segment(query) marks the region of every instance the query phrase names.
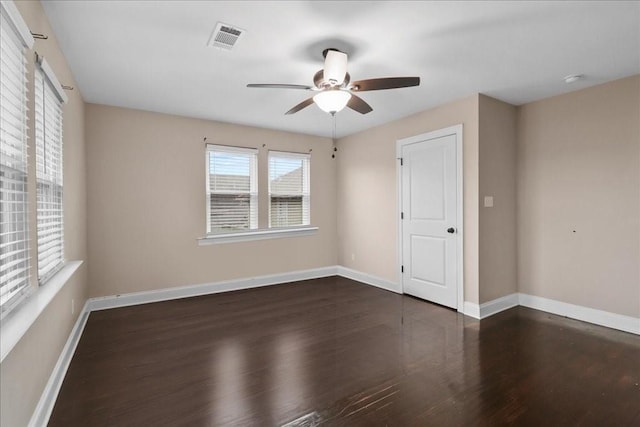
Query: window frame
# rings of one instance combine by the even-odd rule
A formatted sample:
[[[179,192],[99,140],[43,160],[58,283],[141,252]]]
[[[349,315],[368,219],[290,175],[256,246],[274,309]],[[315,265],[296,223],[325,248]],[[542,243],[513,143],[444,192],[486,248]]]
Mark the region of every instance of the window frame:
[[[301,153],[276,150],[269,150],[267,157],[268,196],[268,229],[286,229],[298,227],[308,227],[311,223],[311,153]],[[271,156],[276,157],[294,159],[301,159],[303,162],[302,181],[302,191],[300,195],[302,199],[302,224],[272,227],[272,204],[271,200],[273,196],[272,190],[271,169]]]
[[[24,177],[22,196],[23,211],[21,213],[22,221],[10,221],[6,223],[14,228],[22,226],[23,241],[10,241],[5,243],[23,246],[18,252],[22,257],[18,258],[19,264],[27,263],[22,272],[17,279],[21,281],[19,288],[8,298],[3,303],[0,299],[0,320],[16,307],[29,295],[33,292],[34,288],[31,276],[30,248],[31,232],[29,226],[30,218],[28,181],[29,171],[28,146],[29,134],[28,130],[29,126],[28,104],[30,99],[29,94],[29,72],[27,64],[27,50],[32,48],[34,41],[28,27],[13,2],[4,2],[0,2],[0,20],[2,20],[2,31],[6,33],[8,40],[3,40],[5,45],[10,48],[6,52],[8,56],[13,47],[17,48],[13,53],[19,64],[15,74],[19,76],[20,82],[15,82],[11,84],[21,92],[17,100],[20,105],[14,104],[15,110],[20,110],[17,118],[20,135],[12,138],[19,142],[20,147],[12,146],[13,151],[22,154],[14,163],[22,163],[24,170],[7,164],[5,168],[15,170],[18,174],[23,173]],[[21,212],[12,210],[12,217]],[[15,122],[12,127],[18,131]],[[4,132],[10,133],[5,128]],[[3,215],[9,215],[5,211]],[[0,157],[4,156],[0,152]]]
[[[36,159],[36,203],[37,275],[40,286],[44,285],[64,267],[65,263],[64,208],[64,150],[63,121],[64,115],[63,106],[68,99],[55,75],[43,56],[37,56],[36,61],[37,65],[34,71],[34,103]],[[41,230],[41,213],[44,204],[51,204],[51,200],[42,201],[42,197],[51,195],[41,191],[44,186],[50,189],[51,194],[57,189],[59,194],[58,210],[60,214],[59,227],[55,235],[59,244],[51,247],[59,246],[59,255],[54,258],[54,264],[48,263],[46,270],[42,270],[42,252],[46,252],[43,248],[43,238]],[[47,124],[47,112],[51,112],[52,107],[57,115],[54,119],[59,129],[54,140],[46,132],[51,130]],[[39,159],[48,152],[58,154],[53,163]],[[51,165],[54,169],[54,174],[45,171],[41,177],[40,165]],[[41,100],[41,104],[37,101]],[[53,145],[53,149],[49,148]]]
[[[215,144],[206,144],[204,160],[205,166],[205,236],[197,239],[198,246],[202,246],[269,239],[313,235],[317,233],[319,227],[310,225],[302,226],[296,226],[281,228],[260,228],[260,215],[259,215],[261,203],[264,203],[264,197],[260,190],[264,190],[264,184],[261,188],[259,181],[259,172],[261,163],[265,161],[265,157],[258,148],[253,148]],[[257,197],[256,212],[258,219],[258,229],[223,233],[209,233],[210,210],[209,199],[210,195],[209,160],[209,146],[238,151],[251,150],[256,153],[256,179]],[[284,151],[272,150],[278,152],[308,156],[309,182],[309,191],[310,189],[310,180],[311,156],[304,153],[295,153]],[[266,177],[268,181],[268,164]],[[309,196],[309,210],[310,208],[310,194]],[[312,217],[309,212],[309,219]],[[266,159],[268,163],[268,155]]]
[[[230,146],[215,144],[206,144],[205,151],[205,201],[206,207],[205,228],[207,238],[225,235],[233,235],[254,232],[259,230],[259,200],[258,177],[259,163],[258,149],[246,147]],[[251,227],[252,218],[251,205],[250,206],[249,228],[245,230],[240,230],[231,232],[217,231],[213,231],[211,227],[211,196],[212,194],[210,186],[210,153],[216,152],[248,154],[253,155],[252,164],[249,177],[250,185],[249,196],[250,202],[255,199],[255,228]]]

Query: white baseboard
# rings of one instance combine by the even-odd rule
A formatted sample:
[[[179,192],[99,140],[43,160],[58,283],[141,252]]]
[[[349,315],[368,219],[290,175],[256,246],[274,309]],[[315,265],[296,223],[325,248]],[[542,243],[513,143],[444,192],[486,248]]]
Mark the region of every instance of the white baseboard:
[[[592,308],[576,305],[541,297],[520,293],[514,293],[479,305],[471,302],[465,302],[463,313],[468,316],[478,319],[483,319],[500,312],[519,305],[530,308],[590,323],[635,334],[640,335],[640,318],[622,315]]]
[[[476,319],[480,319],[480,307],[478,304],[466,301],[465,300],[462,313],[467,316],[472,317]]]
[[[622,315],[600,310],[536,296],[520,293],[519,296],[519,304],[523,306],[574,319],[631,333],[640,335],[640,318]]]
[[[464,301],[463,314],[478,319],[483,319],[508,309],[518,306],[519,302],[518,293],[514,293],[480,304]]]
[[[28,425],[30,427],[37,427],[47,425],[68,368],[70,364],[89,316],[90,312],[88,301],[86,302],[74,325],[45,387]]]
[[[280,284],[337,275],[397,293],[402,293],[397,284],[391,281],[341,266],[329,266],[319,268],[246,278],[169,288],[93,298],[89,299],[89,311],[94,311],[170,300],[219,293]]]
[[[89,311],[94,311],[163,301],[212,294],[292,282],[336,275],[336,266],[329,266],[320,268],[269,275],[194,285],[131,293],[89,299]]]
[[[365,273],[341,266],[336,266],[336,274],[343,277],[363,283],[396,293],[402,293],[402,292],[397,283]]]
[[[490,316],[498,313],[505,310],[515,307],[519,305],[519,293],[514,293],[486,302],[480,305],[480,320]]]

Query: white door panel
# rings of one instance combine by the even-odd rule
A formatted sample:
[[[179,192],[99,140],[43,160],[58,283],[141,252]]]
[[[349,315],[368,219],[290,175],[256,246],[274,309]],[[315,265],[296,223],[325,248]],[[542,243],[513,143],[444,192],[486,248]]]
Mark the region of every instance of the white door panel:
[[[445,216],[445,200],[443,190],[442,182],[444,171],[444,165],[445,151],[443,146],[427,147],[424,151],[418,151],[414,150],[410,151],[412,156],[411,161],[406,165],[410,169],[409,174],[412,179],[408,182],[411,187],[410,197],[410,211],[411,219],[418,220],[422,219],[439,220],[444,220]]]
[[[457,308],[457,252],[458,239],[456,231],[458,227],[457,220],[457,146],[456,135],[452,134],[404,145],[402,149],[403,166],[401,175],[402,221],[402,260],[404,268],[403,281],[403,289],[406,293],[450,307]]]
[[[410,251],[411,253],[411,271],[412,279],[430,283],[442,286],[445,286],[445,276],[444,272],[445,258],[445,250],[446,240],[442,238],[428,236],[410,235],[411,243]]]

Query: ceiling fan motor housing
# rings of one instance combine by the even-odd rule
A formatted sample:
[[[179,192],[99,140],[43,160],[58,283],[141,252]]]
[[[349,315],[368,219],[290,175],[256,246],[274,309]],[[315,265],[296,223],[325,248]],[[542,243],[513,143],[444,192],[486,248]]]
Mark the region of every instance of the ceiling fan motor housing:
[[[315,85],[319,89],[324,89],[328,87],[335,86],[331,84],[331,82],[325,80],[324,75],[324,70],[319,70],[314,76],[313,80]],[[347,72],[341,85],[339,86],[342,88],[346,88],[350,82],[350,74]]]

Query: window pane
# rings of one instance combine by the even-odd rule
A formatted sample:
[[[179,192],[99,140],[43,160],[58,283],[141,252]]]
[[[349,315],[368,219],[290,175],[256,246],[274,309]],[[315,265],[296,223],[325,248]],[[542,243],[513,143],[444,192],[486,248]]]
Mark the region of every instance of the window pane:
[[[36,126],[36,173],[38,258],[38,276],[41,284],[45,282],[62,267],[64,260],[63,175],[62,105],[41,69],[35,72]]]
[[[270,228],[306,225],[310,224],[309,205],[309,155],[270,152],[269,160],[270,222]]]
[[[279,158],[271,155],[269,164],[270,188],[272,194],[287,195],[301,195],[303,191],[303,159],[299,159]]]
[[[251,205],[251,196],[248,194],[210,194],[211,210],[210,222],[212,229],[228,232],[250,229]]]
[[[12,306],[29,287],[29,254],[27,180],[27,82],[25,50],[23,45],[4,14],[0,14],[0,232],[0,307],[3,311]]]
[[[271,196],[270,200],[271,218],[272,218],[271,227],[284,227],[303,224],[303,196]]]
[[[250,182],[252,155],[218,152],[215,151],[210,154],[209,161],[210,187],[212,192],[250,192]]]
[[[212,233],[221,233],[257,229],[257,200],[256,167],[257,156],[255,150],[218,146],[208,146],[208,178],[207,185],[208,201],[207,232]]]

